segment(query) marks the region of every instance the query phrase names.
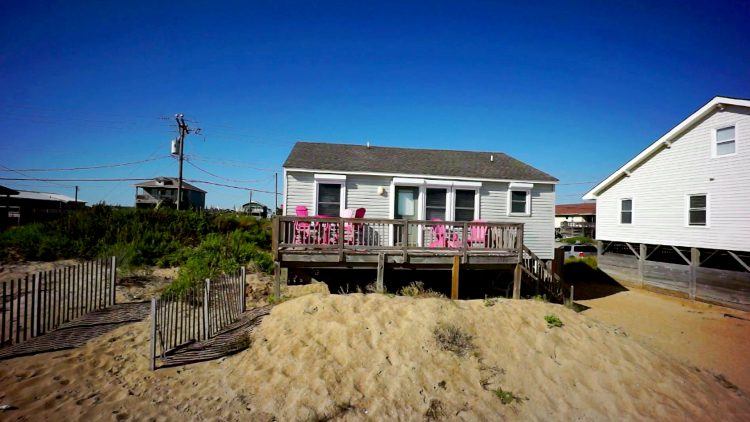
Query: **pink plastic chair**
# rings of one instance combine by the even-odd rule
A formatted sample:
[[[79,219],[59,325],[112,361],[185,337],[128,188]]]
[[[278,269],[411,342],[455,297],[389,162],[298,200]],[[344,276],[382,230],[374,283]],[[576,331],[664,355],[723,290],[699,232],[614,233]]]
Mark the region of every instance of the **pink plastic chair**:
[[[344,241],[349,244],[354,244],[354,228],[353,224],[349,222],[344,222]],[[355,214],[355,211],[351,209],[345,209],[342,214],[342,218],[348,219],[349,218],[354,218]]]
[[[471,224],[469,226],[469,232],[467,240],[467,244],[470,246],[484,246],[485,244],[488,227],[483,224],[472,224],[475,223],[483,223],[484,221],[480,220],[476,220]]]
[[[308,243],[311,236],[311,223],[306,221],[295,221],[294,226],[294,230],[295,234],[294,241],[295,243],[300,244]],[[308,217],[308,211],[307,207],[303,206],[298,206],[295,208],[296,216],[301,217]]]
[[[447,240],[446,235],[447,233],[446,226],[442,224],[431,226],[432,233],[434,238],[432,242],[427,247],[434,248],[442,248],[446,247]],[[437,219],[433,219],[433,221],[441,221]]]

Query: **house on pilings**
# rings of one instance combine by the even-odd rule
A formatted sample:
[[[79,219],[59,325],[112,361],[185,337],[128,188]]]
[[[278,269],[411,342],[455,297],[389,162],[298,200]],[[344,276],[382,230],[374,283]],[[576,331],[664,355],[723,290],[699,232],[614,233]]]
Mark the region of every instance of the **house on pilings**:
[[[297,142],[284,164],[283,214],[274,219],[273,251],[277,268],[277,295],[279,291],[280,268],[288,268],[291,275],[326,270],[371,269],[376,276],[375,290],[382,291],[387,288],[389,270],[451,270],[451,297],[458,297],[458,275],[471,270],[487,270],[509,273],[508,290],[520,298],[523,280],[530,294],[540,292],[561,300],[563,295],[560,279],[551,272],[554,246],[554,204],[557,179],[503,153],[400,148],[324,143]]]
[[[722,97],[715,97],[585,194],[584,199],[596,201],[596,237],[598,241],[599,267],[618,281],[695,299],[750,310],[750,100]]]

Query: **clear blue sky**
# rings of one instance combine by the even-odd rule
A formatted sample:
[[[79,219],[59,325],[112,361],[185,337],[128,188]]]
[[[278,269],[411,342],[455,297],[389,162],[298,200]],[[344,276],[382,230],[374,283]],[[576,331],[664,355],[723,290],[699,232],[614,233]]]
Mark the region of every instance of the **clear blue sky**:
[[[186,177],[273,190],[273,170],[279,169],[296,139],[396,146],[503,151],[561,179],[557,203],[576,202],[591,184],[567,185],[602,179],[713,96],[750,97],[750,2],[610,2],[515,2],[389,3],[261,2],[96,2],[2,2],[0,7],[0,164],[10,168],[63,167],[116,163],[166,155],[175,131],[163,117],[180,112],[204,129],[205,137],[191,136],[185,149],[201,167],[222,177],[253,182],[226,182],[186,165]],[[134,166],[78,172],[28,173],[40,177],[148,177],[177,174],[175,161],[165,158]],[[132,182],[80,183],[82,200],[132,205]],[[248,192],[206,186],[208,204],[230,207],[247,201]],[[72,183],[0,182],[15,187],[73,194]],[[255,198],[272,205],[272,195],[256,194]]]

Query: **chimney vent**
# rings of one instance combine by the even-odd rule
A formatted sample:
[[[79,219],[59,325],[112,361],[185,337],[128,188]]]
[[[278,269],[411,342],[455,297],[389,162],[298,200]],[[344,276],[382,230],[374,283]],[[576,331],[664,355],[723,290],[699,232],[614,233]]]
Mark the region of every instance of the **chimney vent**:
[[[494,162],[494,156],[492,153],[490,157],[490,162]]]

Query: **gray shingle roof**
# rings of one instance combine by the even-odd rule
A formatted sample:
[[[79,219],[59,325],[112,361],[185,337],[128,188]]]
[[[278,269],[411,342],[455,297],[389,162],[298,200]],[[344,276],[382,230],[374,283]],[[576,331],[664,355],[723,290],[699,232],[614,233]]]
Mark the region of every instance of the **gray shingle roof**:
[[[325,143],[297,142],[293,148],[284,164],[284,168],[301,168],[314,170],[371,172],[453,177],[531,181],[548,181],[553,182],[558,180],[550,175],[532,167],[503,153],[385,147]]]

